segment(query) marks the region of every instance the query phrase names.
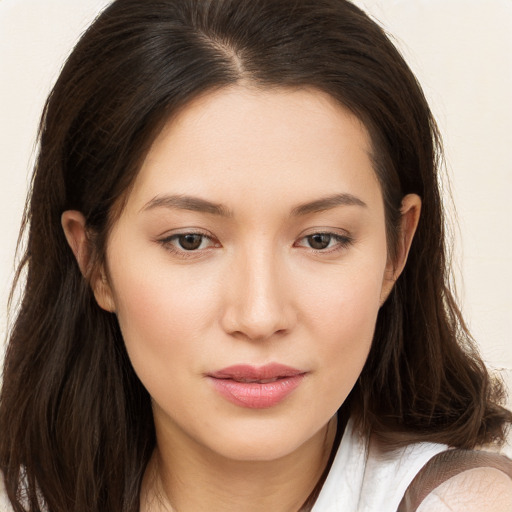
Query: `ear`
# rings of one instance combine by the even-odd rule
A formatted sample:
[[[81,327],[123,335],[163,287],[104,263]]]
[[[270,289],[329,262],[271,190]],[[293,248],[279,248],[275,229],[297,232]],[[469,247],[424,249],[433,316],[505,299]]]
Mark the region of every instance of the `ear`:
[[[63,212],[61,219],[61,224],[67,241],[76,259],[82,275],[89,281],[97,302],[100,307],[105,310],[111,312],[115,312],[115,304],[111,287],[108,281],[104,268],[92,269],[92,250],[88,236],[85,218],[81,212],[74,210],[68,210]]]
[[[386,268],[385,277],[382,289],[381,300],[381,305],[385,302],[396,281],[404,269],[412,242],[415,233],[419,222],[421,209],[421,198],[416,194],[409,194],[403,197],[401,205],[401,212],[400,229],[395,259],[388,261]]]

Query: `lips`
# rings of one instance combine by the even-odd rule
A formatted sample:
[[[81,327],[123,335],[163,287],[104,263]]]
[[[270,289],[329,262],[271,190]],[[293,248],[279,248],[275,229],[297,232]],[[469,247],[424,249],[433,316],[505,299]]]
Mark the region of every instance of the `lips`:
[[[273,363],[259,367],[248,365],[234,365],[212,373],[208,376],[215,390],[230,402],[243,407],[259,409],[272,407],[277,405],[290,395],[300,384],[307,372],[281,364]]]

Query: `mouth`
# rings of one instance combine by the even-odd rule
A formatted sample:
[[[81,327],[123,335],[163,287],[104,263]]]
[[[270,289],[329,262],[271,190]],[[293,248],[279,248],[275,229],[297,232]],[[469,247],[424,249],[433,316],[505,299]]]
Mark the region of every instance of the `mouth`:
[[[275,377],[277,378],[267,379],[258,379],[238,378],[234,378],[228,379],[230,378],[224,378],[227,380],[232,380],[236,382],[247,383],[255,383],[266,384],[271,382],[275,382],[281,378],[285,378],[283,377]]]
[[[261,367],[257,367],[249,365],[237,365],[228,367],[207,375],[215,390],[226,399],[236,405],[243,407],[257,409],[269,408],[277,405],[287,398],[301,383],[307,372],[287,366],[276,363],[272,363]]]

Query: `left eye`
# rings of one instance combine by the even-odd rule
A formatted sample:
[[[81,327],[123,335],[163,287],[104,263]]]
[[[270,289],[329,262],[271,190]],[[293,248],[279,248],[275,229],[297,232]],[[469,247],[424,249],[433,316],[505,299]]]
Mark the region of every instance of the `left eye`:
[[[302,238],[297,244],[298,246],[303,247],[308,247],[319,251],[336,247],[336,246],[345,247],[350,244],[351,241],[349,237],[336,234],[332,233],[315,233]]]

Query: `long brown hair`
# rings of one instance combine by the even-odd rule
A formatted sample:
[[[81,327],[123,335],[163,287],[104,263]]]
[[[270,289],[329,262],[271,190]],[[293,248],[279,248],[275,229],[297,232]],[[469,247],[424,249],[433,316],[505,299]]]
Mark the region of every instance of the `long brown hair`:
[[[391,255],[396,244],[401,198],[412,192],[422,196],[422,215],[405,270],[379,314],[371,353],[355,388],[343,406],[343,413],[352,415],[362,429],[398,443],[427,440],[468,448],[480,443],[503,440],[511,414],[500,406],[501,386],[493,381],[479,358],[450,291],[443,216],[437,175],[441,156],[439,136],[430,111],[416,79],[382,30],[360,10],[345,0],[115,0],[90,27],[71,54],[45,106],[40,126],[40,148],[23,224],[29,238],[18,276],[27,271],[22,302],[9,338],[0,406],[0,467],[4,475],[8,495],[17,512],[40,510],[41,501],[51,512],[138,511],[141,479],[155,444],[150,398],[131,367],[115,316],[100,309],[67,244],[59,220],[66,209],[80,210],[85,216],[95,262],[102,262],[109,230],[119,212],[115,207],[129,190],[147,150],[164,122],[193,98],[205,91],[246,82],[258,87],[312,87],[328,93],[361,118],[372,138],[374,166],[385,201],[387,234]]]

